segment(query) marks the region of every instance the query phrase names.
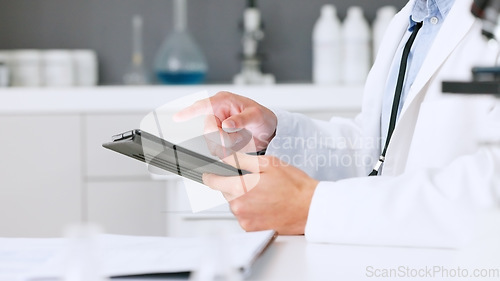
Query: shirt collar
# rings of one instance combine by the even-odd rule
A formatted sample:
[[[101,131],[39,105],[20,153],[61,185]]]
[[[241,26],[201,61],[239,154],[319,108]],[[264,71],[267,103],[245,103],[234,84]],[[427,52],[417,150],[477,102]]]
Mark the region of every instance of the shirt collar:
[[[426,18],[435,16],[443,19],[446,17],[454,3],[454,0],[416,0],[411,14],[409,18],[409,31],[412,31],[414,27],[418,22],[422,22]]]

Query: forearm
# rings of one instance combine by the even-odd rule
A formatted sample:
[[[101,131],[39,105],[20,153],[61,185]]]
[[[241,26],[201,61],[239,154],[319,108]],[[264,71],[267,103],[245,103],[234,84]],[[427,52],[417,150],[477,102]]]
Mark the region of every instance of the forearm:
[[[273,110],[278,118],[278,123],[276,133],[274,137],[268,146],[266,154],[278,157],[282,160],[303,170],[310,176],[319,180],[335,180],[363,175],[365,174],[367,160],[362,159],[365,157],[361,148],[362,142],[360,136],[360,131],[353,120],[340,118],[334,119],[330,122],[315,120],[300,114],[286,112],[279,110]]]

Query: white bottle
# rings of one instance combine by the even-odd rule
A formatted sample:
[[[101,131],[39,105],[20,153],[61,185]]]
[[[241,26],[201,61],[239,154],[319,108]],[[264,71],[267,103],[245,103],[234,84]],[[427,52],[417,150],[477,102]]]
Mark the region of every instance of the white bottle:
[[[0,51],[0,88],[4,87],[8,87],[10,84],[10,65],[9,67],[10,59],[10,53],[6,51]]]
[[[333,5],[327,4],[322,7],[321,14],[314,27],[313,34],[313,82],[317,84],[338,84],[341,79],[341,50],[340,35],[341,25],[336,13],[336,9]]]
[[[81,50],[73,50],[72,53],[74,69],[75,81],[75,86],[88,87],[97,86],[98,82],[98,60],[96,52],[92,50],[83,49]]]
[[[12,52],[11,71],[12,86],[19,87],[38,87],[42,86],[41,69],[41,58],[40,51],[36,50],[17,50]]]
[[[66,50],[48,50],[43,52],[42,53],[42,77],[43,85],[47,87],[67,87],[74,86],[74,70],[72,57],[70,51]]]
[[[393,6],[385,6],[378,9],[377,12],[376,17],[373,23],[373,58],[374,60],[377,54],[384,35],[392,19],[396,13],[396,8]]]
[[[343,81],[347,84],[359,85],[364,84],[366,78],[371,64],[370,53],[371,55],[370,40],[370,29],[368,23],[364,17],[362,7],[354,6],[348,9],[347,16],[342,27],[343,59]]]

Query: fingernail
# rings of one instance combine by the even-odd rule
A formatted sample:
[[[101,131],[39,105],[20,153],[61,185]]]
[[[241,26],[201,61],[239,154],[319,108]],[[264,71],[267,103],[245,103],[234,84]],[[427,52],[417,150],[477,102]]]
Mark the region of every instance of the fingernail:
[[[223,128],[223,130],[227,133],[234,133],[238,132],[242,130],[242,128]]]
[[[235,122],[232,120],[225,120],[223,123],[223,127],[225,128],[232,129],[230,128],[235,128],[236,126]]]

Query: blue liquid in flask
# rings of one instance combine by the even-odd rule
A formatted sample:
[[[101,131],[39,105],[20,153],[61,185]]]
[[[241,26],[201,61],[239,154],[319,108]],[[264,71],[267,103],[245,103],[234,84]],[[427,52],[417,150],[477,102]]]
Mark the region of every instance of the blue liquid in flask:
[[[171,84],[175,85],[190,84],[198,84],[202,83],[205,79],[206,73],[203,71],[180,72],[161,71],[157,71],[156,75],[159,81],[163,84]]]

